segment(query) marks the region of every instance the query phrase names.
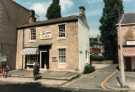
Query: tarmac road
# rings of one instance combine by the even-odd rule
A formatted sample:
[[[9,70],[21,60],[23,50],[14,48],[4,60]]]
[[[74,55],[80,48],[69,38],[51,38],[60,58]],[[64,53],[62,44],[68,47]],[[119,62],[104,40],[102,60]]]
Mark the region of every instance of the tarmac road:
[[[47,87],[40,85],[42,84],[36,83],[29,83],[25,84],[27,83],[23,84],[11,84],[3,82],[0,82],[0,92],[112,92],[114,91],[109,91],[95,90],[93,89],[89,90],[85,90],[81,89],[83,90],[78,89],[80,90],[74,89],[59,88]]]

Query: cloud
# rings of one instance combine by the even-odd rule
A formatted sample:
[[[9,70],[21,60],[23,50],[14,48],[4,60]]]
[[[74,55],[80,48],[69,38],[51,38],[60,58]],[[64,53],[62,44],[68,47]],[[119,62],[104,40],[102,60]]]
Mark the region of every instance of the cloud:
[[[51,1],[51,0],[49,2],[45,2],[39,3],[41,2],[36,3],[38,2],[31,4],[33,5],[29,8],[35,10],[36,14],[40,17],[38,19],[40,20],[45,19],[45,16],[48,8],[52,2]],[[73,4],[73,0],[61,0],[60,3],[62,11],[63,12],[65,12],[67,8],[71,8],[69,7],[73,6],[74,2]]]
[[[62,10],[63,11],[64,11],[74,5],[74,4],[73,0],[61,0],[60,3]]]
[[[95,29],[96,30],[90,30],[90,37],[97,37],[97,35],[101,35],[100,34],[99,30]]]
[[[35,3],[32,5],[30,9],[36,10],[35,11],[38,16],[39,16],[39,20],[42,19],[44,18],[42,17],[45,17],[48,6],[49,8],[50,2],[47,3]]]

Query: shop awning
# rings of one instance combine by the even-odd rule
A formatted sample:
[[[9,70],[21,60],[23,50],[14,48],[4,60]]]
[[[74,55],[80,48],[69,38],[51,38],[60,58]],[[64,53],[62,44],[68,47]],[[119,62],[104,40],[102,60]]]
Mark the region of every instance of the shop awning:
[[[22,54],[25,55],[33,55],[38,54],[38,48],[25,48],[24,50],[23,48]]]

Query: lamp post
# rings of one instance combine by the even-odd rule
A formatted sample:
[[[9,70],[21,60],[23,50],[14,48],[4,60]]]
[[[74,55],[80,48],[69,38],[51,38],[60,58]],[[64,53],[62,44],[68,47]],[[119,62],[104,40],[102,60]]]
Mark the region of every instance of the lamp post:
[[[119,34],[119,39],[120,53],[120,58],[119,65],[121,77],[122,85],[124,88],[126,85],[125,76],[125,72],[124,69],[125,71],[124,66],[123,52],[123,46],[122,35],[121,31],[122,33],[121,29],[122,21],[124,18],[124,14],[123,14],[121,19],[118,25],[118,31],[120,35]]]

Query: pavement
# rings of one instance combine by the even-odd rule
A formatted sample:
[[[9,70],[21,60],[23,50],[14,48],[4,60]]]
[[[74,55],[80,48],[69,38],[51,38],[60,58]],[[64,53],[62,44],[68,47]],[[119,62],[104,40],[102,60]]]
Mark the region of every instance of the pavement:
[[[68,81],[64,80],[56,80],[42,79],[36,80],[36,81],[31,78],[21,78],[15,77],[17,78],[11,77],[7,77],[9,78],[0,78],[0,82],[4,83],[13,84],[22,84],[33,83],[37,83],[41,84],[45,86],[54,87],[58,87],[62,85]]]
[[[125,73],[126,77],[126,83],[127,87],[123,88],[121,86],[121,82],[120,84],[121,80],[120,72],[118,71],[107,81],[106,86],[107,89],[116,90],[135,90],[135,72],[127,72]],[[120,80],[120,83],[117,78],[119,77]]]
[[[70,72],[51,72],[53,71],[43,73],[42,75],[42,79],[40,79],[36,81],[34,81],[32,76],[32,72],[28,71],[23,71],[21,70],[17,71],[13,71],[9,73],[12,74],[11,77],[5,78],[0,78],[1,83],[2,82],[13,83],[23,83],[21,84],[26,83],[40,83],[46,86],[60,87],[70,89],[77,89],[94,90],[92,89],[102,90],[103,88],[101,86],[102,81],[106,79],[106,77],[107,77],[113,73],[115,69],[116,66],[115,65],[112,65],[105,67],[101,69],[95,71],[95,72],[88,74],[81,74],[79,77],[78,74],[74,73]],[[76,76],[74,75],[76,74]]]
[[[52,71],[42,71],[42,73],[40,73],[41,78],[35,81],[34,79],[33,81],[33,75],[32,70],[15,70],[11,71],[7,74],[10,75],[6,78],[1,77],[0,80],[1,82],[10,83],[22,83],[20,84],[29,83],[39,83],[43,85],[56,87],[56,86],[58,87],[77,77],[79,76],[79,74],[75,72],[59,71],[54,71],[56,72]]]
[[[66,81],[71,80],[79,76],[79,73],[75,72],[61,71],[43,71],[40,73],[40,77],[41,75],[42,79],[46,79],[59,80],[68,80]],[[33,71],[31,70],[12,70],[14,71],[10,71],[9,74],[10,77],[27,78],[33,78]]]

